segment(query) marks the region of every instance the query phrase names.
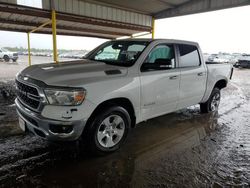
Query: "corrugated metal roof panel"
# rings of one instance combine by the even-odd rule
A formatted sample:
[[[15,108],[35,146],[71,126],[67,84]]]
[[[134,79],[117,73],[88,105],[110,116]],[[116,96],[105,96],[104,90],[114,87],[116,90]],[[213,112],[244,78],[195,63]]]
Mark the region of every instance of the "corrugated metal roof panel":
[[[95,3],[85,2],[87,1],[74,0],[68,1],[70,0],[55,0],[55,7],[57,11],[62,12],[69,13],[77,15],[87,16],[95,18],[105,19],[113,21],[123,22],[133,24],[143,25],[146,26],[151,26],[151,22],[152,18],[150,15],[143,14],[121,9],[103,5],[100,5]],[[43,0],[43,8],[46,9],[50,9],[50,5],[47,0]],[[141,22],[140,17],[144,17],[145,22]],[[126,18],[123,17],[126,16]]]
[[[57,13],[57,33],[60,34],[73,35],[77,34],[77,36],[89,36],[109,38],[113,38],[120,37],[125,35],[127,36],[136,33],[144,31],[151,31],[151,27],[135,24],[131,24],[123,22],[125,19],[121,13],[126,15],[127,11],[118,11],[110,8],[113,12],[111,12],[110,17],[116,17],[121,21],[116,21],[101,19],[90,17],[80,16],[63,13]],[[49,20],[51,16],[51,11],[21,6],[0,3],[0,23],[2,23],[0,29],[4,30],[24,32],[28,32]],[[108,17],[107,12],[109,8],[104,8],[101,6],[96,6],[89,3],[88,2],[89,6],[93,6],[92,9],[93,11],[96,7],[96,13],[98,12],[99,16],[105,15]],[[39,33],[51,33],[51,25],[46,25],[44,29],[37,31]],[[76,11],[76,4],[72,6],[72,10]],[[138,18],[129,18],[131,19],[138,20],[143,17],[138,16]],[[69,8],[71,4],[67,4],[65,0],[65,5]],[[81,4],[81,2],[78,3]]]

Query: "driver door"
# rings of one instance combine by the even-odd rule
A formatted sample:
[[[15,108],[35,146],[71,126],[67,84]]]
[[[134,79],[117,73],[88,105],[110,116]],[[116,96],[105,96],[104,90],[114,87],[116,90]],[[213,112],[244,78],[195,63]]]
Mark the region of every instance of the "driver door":
[[[171,112],[176,110],[178,101],[180,81],[180,71],[176,67],[175,47],[171,44],[159,44],[153,48],[144,62],[141,67],[141,74],[140,78],[141,82],[141,108],[142,120],[146,120],[157,116]]]

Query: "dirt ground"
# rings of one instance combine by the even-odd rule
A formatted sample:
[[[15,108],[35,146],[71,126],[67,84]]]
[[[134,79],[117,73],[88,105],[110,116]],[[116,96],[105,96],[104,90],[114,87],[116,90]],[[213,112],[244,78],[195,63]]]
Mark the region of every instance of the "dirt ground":
[[[222,99],[219,111],[215,113],[200,114],[198,105],[156,118],[140,124],[131,133],[127,142],[119,151],[107,156],[99,157],[90,156],[79,150],[76,143],[50,143],[31,135],[25,135],[18,131],[12,134],[0,132],[0,187],[198,187],[250,187],[250,74],[250,70],[236,69],[231,83],[222,93]],[[13,126],[18,127],[14,111],[15,107],[12,105],[14,89],[4,99],[4,94],[0,95],[1,103],[0,114],[0,130],[9,123]],[[3,83],[0,87],[7,86],[14,84],[10,81]]]

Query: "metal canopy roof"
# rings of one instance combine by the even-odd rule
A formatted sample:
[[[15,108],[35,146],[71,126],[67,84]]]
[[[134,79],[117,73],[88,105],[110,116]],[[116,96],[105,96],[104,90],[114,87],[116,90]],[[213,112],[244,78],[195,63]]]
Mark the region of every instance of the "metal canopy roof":
[[[82,1],[92,2],[98,4],[111,6],[117,8],[133,11],[144,14],[153,16],[157,19],[184,15],[198,13],[211,11],[229,8],[241,6],[250,5],[250,0],[79,0]]]
[[[83,36],[105,38],[109,39],[124,36],[129,36],[135,33],[142,32],[151,32],[151,27],[137,24],[127,23],[116,21],[90,17],[67,13],[57,12],[57,35]],[[28,32],[46,22],[51,19],[51,10],[40,9],[17,5],[4,3],[0,3],[0,30],[20,32]],[[38,33],[51,34],[51,27],[52,26],[48,25],[36,32]]]
[[[115,38],[123,36],[130,36],[133,34],[141,32],[152,32],[152,18],[157,19],[210,11],[246,5],[250,5],[250,0],[54,0],[55,8],[57,15],[57,34],[61,35],[84,36],[104,38]],[[15,0],[0,0],[0,30],[26,32],[28,32],[38,26],[51,19],[51,5],[50,0],[42,0],[42,4],[43,8],[41,9],[17,5]],[[50,34],[51,32],[51,28],[49,24],[46,27],[36,32]]]
[[[191,0],[86,0],[87,2],[100,4],[102,5],[111,6],[115,8],[120,8],[122,9],[140,13],[150,15],[154,15],[160,12],[161,11],[171,9],[176,7],[180,5],[189,1]],[[79,0],[82,1],[86,1],[84,0]]]

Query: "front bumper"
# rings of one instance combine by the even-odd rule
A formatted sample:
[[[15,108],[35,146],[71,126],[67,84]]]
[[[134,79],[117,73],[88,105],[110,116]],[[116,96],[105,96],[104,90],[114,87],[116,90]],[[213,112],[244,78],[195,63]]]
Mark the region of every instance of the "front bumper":
[[[64,121],[53,120],[45,118],[40,114],[30,110],[23,105],[17,98],[15,101],[17,112],[20,118],[25,121],[26,127],[29,131],[45,139],[53,141],[70,141],[77,140],[81,135],[85,126],[86,122],[86,120]],[[58,127],[61,131],[60,127],[65,127],[65,132],[58,131]]]

